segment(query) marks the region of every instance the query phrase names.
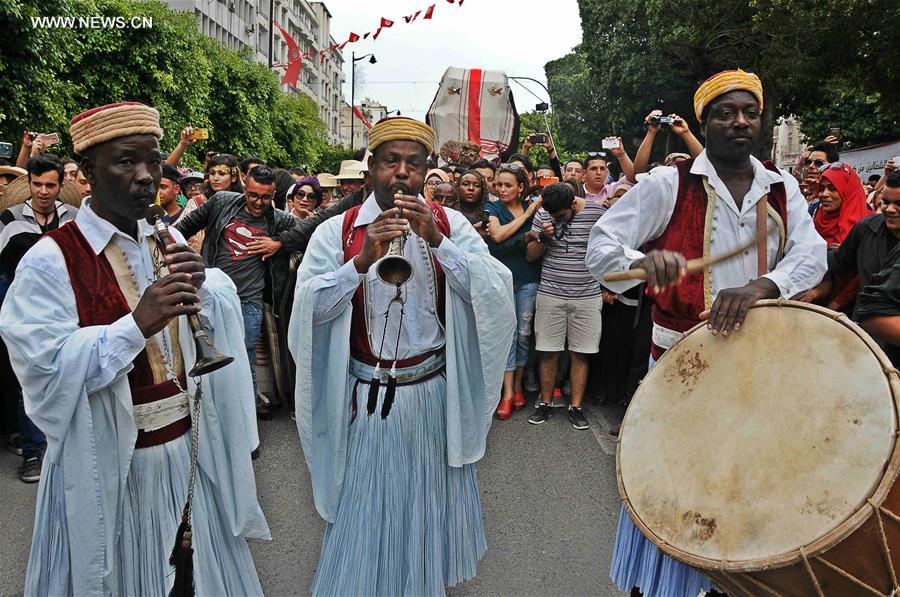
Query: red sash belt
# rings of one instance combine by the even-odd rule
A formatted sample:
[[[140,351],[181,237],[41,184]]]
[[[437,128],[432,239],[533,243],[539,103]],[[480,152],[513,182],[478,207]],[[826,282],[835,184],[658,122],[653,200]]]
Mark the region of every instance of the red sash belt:
[[[172,441],[191,429],[191,419],[189,415],[164,427],[150,431],[138,430],[135,448],[140,449],[160,445]],[[132,404],[147,404],[165,399],[179,394],[181,391],[172,379],[159,384],[150,386],[144,386],[132,389]],[[183,388],[187,386],[186,377],[182,375],[179,380]]]

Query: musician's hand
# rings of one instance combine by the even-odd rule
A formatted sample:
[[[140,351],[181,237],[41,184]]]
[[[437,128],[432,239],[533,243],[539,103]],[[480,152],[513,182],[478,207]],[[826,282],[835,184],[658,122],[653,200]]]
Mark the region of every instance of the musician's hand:
[[[815,303],[828,296],[832,290],[832,283],[829,277],[826,276],[825,279],[813,288],[800,293],[791,298],[798,301],[809,303]]]
[[[364,245],[359,255],[355,256],[354,263],[358,273],[366,273],[372,265],[384,256],[387,252],[391,241],[401,237],[406,233],[409,222],[405,219],[398,218],[399,208],[393,208],[380,213],[367,228]]]
[[[647,271],[647,287],[654,293],[658,293],[671,286],[677,286],[687,274],[687,261],[681,253],[663,250],[654,250],[647,253],[643,259],[633,264],[632,269],[639,267]]]
[[[198,314],[201,308],[197,291],[192,282],[192,274],[184,273],[169,274],[147,287],[132,314],[136,324],[146,339],[151,337],[166,327],[170,320],[181,315]]]
[[[737,331],[743,323],[751,306],[761,299],[778,297],[781,293],[776,284],[767,278],[759,278],[742,287],[726,289],[719,292],[710,310],[701,313],[699,318],[708,320],[707,328],[715,335],[721,334],[726,337],[733,331]]]
[[[394,198],[395,207],[402,209],[402,215],[404,219],[408,220],[411,230],[426,241],[431,247],[435,248],[440,245],[444,235],[437,228],[432,210],[425,202],[414,196],[397,194]]]
[[[280,241],[267,237],[256,237],[255,239],[247,244],[248,253],[252,255],[261,255],[263,261],[277,253],[282,248],[282,244]]]
[[[191,282],[195,289],[199,290],[205,281],[205,265],[202,256],[195,252],[192,248],[185,244],[171,244],[166,246],[166,252],[165,263],[170,274],[181,273],[187,273],[191,275]]]

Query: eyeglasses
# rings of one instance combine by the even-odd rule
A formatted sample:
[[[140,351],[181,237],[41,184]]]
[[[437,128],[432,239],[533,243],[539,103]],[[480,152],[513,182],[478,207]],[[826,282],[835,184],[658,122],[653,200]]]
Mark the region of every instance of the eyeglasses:
[[[252,201],[271,202],[273,199],[273,195],[269,194],[264,195],[260,195],[254,192],[249,192],[249,190],[246,194],[247,199]]]
[[[824,163],[818,167],[820,173],[823,173],[827,170],[842,170],[848,174],[854,174],[855,172],[851,166],[845,163],[838,161],[839,162],[828,163]]]
[[[820,168],[823,166],[828,164],[827,160],[817,159],[813,160],[808,158],[804,161],[804,165],[809,166],[814,164],[816,168]]]
[[[443,181],[439,179],[433,179],[435,180],[430,180],[426,181],[425,186],[428,187],[435,187]]]

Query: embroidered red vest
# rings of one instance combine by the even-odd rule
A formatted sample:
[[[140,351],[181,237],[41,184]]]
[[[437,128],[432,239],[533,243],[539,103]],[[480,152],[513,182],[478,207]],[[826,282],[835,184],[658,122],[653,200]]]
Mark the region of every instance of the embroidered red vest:
[[[689,172],[695,160],[691,159],[676,164],[678,172],[678,189],[673,214],[666,229],[661,236],[645,244],[644,250],[666,250],[680,252],[687,260],[702,258],[704,253],[704,240],[708,203],[708,199],[702,176]],[[658,325],[679,332],[685,332],[700,322],[699,314],[705,310],[704,291],[704,276],[703,271],[687,275],[679,286],[669,288],[653,297],[652,320]],[[787,198],[785,186],[782,182],[771,185],[768,197],[769,204],[781,218],[787,231]],[[666,351],[654,344],[651,353],[656,360]],[[772,171],[779,171],[770,161],[765,161],[763,166]]]
[[[45,235],[52,238],[60,248],[65,261],[75,298],[80,327],[109,325],[132,311],[118,285],[111,265],[104,255],[95,253],[75,222],[71,222]],[[132,369],[127,375],[131,391],[133,404],[146,404],[176,395],[179,391],[172,380],[155,385],[149,358],[143,349],[134,360]],[[147,432],[139,430],[135,448],[141,448],[161,444],[178,437],[190,428],[190,417],[186,417],[165,427]]]
[[[352,357],[375,366],[377,359],[370,348],[365,304],[364,285],[360,284],[353,296],[350,344]],[[356,226],[355,222],[363,203],[345,211],[342,226],[342,239],[344,262],[348,262],[361,252],[364,245],[367,225]],[[443,323],[445,319],[445,275],[437,260],[433,258],[434,276],[437,295],[436,299],[439,319]],[[440,204],[429,202],[437,228],[445,236],[450,237],[450,225],[446,212]],[[397,361],[397,367],[410,367],[423,359],[415,357],[411,359]]]

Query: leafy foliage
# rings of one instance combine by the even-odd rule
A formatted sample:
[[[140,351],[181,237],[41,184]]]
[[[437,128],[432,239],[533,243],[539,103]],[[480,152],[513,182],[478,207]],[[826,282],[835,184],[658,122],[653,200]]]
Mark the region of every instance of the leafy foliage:
[[[0,96],[0,138],[18,143],[24,130],[59,133],[63,141],[60,152],[72,152],[67,125],[74,115],[95,106],[122,101],[140,101],[158,108],[166,136],[160,144],[168,151],[177,143],[178,131],[188,125],[210,128],[210,141],[193,145],[185,155],[184,162],[198,166],[208,148],[241,156],[257,155],[274,166],[315,165],[326,146],[324,139],[325,126],[311,97],[282,94],[277,76],[266,68],[198,33],[195,17],[190,13],[174,12],[157,0],[24,0],[0,3],[0,84],[5,91]],[[93,15],[152,18],[153,28],[53,29],[32,27],[31,16]]]
[[[896,134],[900,100],[900,44],[900,4],[890,0],[858,2],[787,0],[641,0],[613,4],[602,0],[579,0],[584,42],[574,52],[545,66],[561,136],[568,147],[581,149],[595,145],[607,134],[621,135],[632,152],[642,136],[643,117],[654,108],[683,116],[699,134],[692,106],[693,93],[702,81],[719,70],[738,68],[758,73],[765,86],[764,135],[760,154],[768,154],[772,127],[778,116],[794,114],[803,119],[806,133],[817,138],[830,126],[841,126],[849,132],[845,139],[857,146]]]

